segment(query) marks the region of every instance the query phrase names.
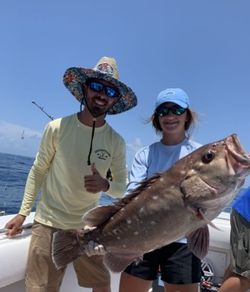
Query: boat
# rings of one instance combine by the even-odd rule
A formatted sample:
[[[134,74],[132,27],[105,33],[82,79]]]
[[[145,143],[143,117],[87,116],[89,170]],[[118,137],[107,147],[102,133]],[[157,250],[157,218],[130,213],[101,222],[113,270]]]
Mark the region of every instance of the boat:
[[[12,239],[8,239],[3,231],[0,234],[0,260],[1,264],[0,271],[0,292],[20,292],[25,291],[24,279],[26,262],[27,262],[28,249],[31,236],[31,227],[34,217],[34,211],[27,218],[25,222],[27,228],[24,229],[23,232]],[[230,229],[229,212],[223,212],[212,221],[218,229],[209,226],[210,234],[210,242],[208,255],[204,259],[202,262],[203,276],[202,287],[201,291],[215,291],[222,281],[225,270],[229,264],[230,256],[229,252],[230,246],[229,240],[230,236]],[[71,291],[78,292],[91,292],[93,289],[79,287],[77,281],[72,264],[69,264],[67,268],[65,276],[61,287],[60,292],[66,292]],[[113,292],[118,292],[120,273],[111,273],[111,287]],[[154,282],[150,292],[163,292],[163,284],[160,279]],[[16,215],[14,214],[10,215],[4,215],[0,217],[0,228],[3,228],[8,221]]]
[[[20,292],[25,291],[24,277],[25,273],[25,268],[27,260],[28,253],[28,249],[31,236],[31,228],[25,228],[22,233],[23,234],[18,235],[12,239],[8,239],[3,232],[0,235],[0,260],[1,264],[0,271],[0,292]],[[91,289],[84,288],[78,286],[76,276],[75,276],[72,264],[67,267],[67,269],[60,292],[67,292],[71,291],[78,292],[89,292],[93,290]],[[119,280],[120,274],[112,274],[112,291],[118,291]],[[8,221],[16,215],[14,214],[12,215],[4,215],[0,217],[0,228],[3,228]],[[34,217],[34,211],[27,218],[25,222],[25,226],[31,226],[28,224],[32,224]]]

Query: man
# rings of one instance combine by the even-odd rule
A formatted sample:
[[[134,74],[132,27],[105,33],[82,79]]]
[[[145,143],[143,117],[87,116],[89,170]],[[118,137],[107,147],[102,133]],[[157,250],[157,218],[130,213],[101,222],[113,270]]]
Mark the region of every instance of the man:
[[[231,218],[230,216],[231,228],[230,240],[231,250],[231,260],[230,265],[227,270],[224,277],[225,279],[219,291],[222,292],[243,292],[250,291],[250,186],[244,192],[235,202],[232,207]]]
[[[127,178],[125,143],[121,136],[114,131],[105,121],[106,114],[117,114],[128,110],[137,105],[137,97],[130,88],[119,80],[117,64],[114,58],[102,57],[93,69],[83,68],[69,68],[64,74],[64,84],[82,105],[79,113],[52,121],[46,127],[38,153],[27,179],[23,200],[19,213],[5,225],[8,229],[7,236],[12,237],[21,231],[21,227],[26,217],[30,212],[38,194],[41,189],[41,198],[36,210],[28,259],[26,278],[26,292],[54,292],[59,290],[65,270],[57,270],[52,262],[51,253],[51,244],[53,233],[59,229],[75,229],[83,227],[81,220],[84,213],[95,206],[101,191],[114,196],[122,196],[126,188],[126,176]],[[110,277],[109,273],[102,263],[102,256],[89,257],[85,254],[73,263],[78,280],[80,286],[93,288],[92,292],[110,292]],[[112,181],[107,179],[106,174],[110,170],[112,174]],[[94,250],[90,250],[93,255]]]

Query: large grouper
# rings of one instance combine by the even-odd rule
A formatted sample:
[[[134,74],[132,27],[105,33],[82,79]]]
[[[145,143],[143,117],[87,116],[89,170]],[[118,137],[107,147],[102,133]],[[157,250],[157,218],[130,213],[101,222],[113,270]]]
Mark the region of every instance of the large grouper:
[[[209,245],[209,233],[208,224],[213,225],[212,220],[230,203],[239,191],[250,172],[250,155],[246,153],[240,143],[235,133],[222,140],[212,143],[203,146],[176,162],[169,170],[144,181],[131,193],[111,205],[95,207],[83,216],[83,225],[93,229],[88,232],[84,230],[60,230],[54,233],[52,245],[52,258],[57,268],[65,267],[69,263],[84,253],[85,248],[89,242],[93,241],[104,246],[106,252],[103,257],[104,264],[113,272],[119,272],[123,270],[134,260],[139,260],[143,254],[173,242],[181,238],[186,237],[190,248],[194,254],[201,258],[207,254]]]

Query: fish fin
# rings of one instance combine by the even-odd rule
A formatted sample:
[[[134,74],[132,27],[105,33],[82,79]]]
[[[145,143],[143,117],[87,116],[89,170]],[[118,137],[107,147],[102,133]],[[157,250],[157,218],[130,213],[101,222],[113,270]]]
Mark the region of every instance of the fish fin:
[[[217,227],[211,220],[207,219],[205,215],[200,208],[199,210],[198,208],[198,217],[205,221],[206,223],[207,224],[219,231],[223,231]]]
[[[102,206],[98,206],[90,210],[84,215],[82,219],[84,225],[88,225],[90,227],[95,227],[99,226],[103,224],[107,221],[115,214],[121,209],[125,206],[141,193],[144,189],[152,185],[155,181],[161,177],[161,174],[155,174],[154,176],[149,179],[143,181],[139,183],[138,182],[138,187],[133,191],[119,200],[115,202],[110,205]]]
[[[219,231],[222,231],[222,229],[218,228],[214,223],[210,221],[209,224],[209,225]]]
[[[199,258],[202,259],[207,255],[209,246],[209,230],[207,225],[205,225],[205,226],[198,229],[191,233],[187,235],[188,246],[193,253],[195,255]]]
[[[129,201],[135,197],[139,194],[145,189],[149,187],[162,177],[163,174],[161,173],[156,173],[151,177],[147,179],[145,179],[139,182],[137,182],[138,186],[132,191],[127,195],[122,198],[121,201],[115,202],[115,204],[119,204],[119,202],[127,203],[127,201]]]
[[[113,272],[118,273],[122,271],[132,262],[138,258],[138,255],[133,255],[129,254],[125,255],[110,253],[109,252],[104,255],[104,263],[107,267],[107,268]]]
[[[102,206],[99,206],[94,208],[90,210],[84,215],[82,219],[84,225],[88,225],[90,227],[94,227],[98,226],[102,224],[106,221],[110,219],[110,217],[120,210],[121,207],[114,204],[110,205]]]
[[[132,191],[128,194],[113,204],[120,207],[121,208],[123,207],[135,198],[142,193],[142,191],[149,187],[162,177],[162,173],[158,173],[154,175],[151,178],[143,180],[140,182],[138,182],[138,186]]]
[[[60,231],[56,231],[53,235],[52,242],[52,259],[57,269],[59,269],[63,268],[68,264],[73,261],[77,258],[83,253],[81,249],[80,244],[77,237],[77,231],[66,230],[58,230]]]

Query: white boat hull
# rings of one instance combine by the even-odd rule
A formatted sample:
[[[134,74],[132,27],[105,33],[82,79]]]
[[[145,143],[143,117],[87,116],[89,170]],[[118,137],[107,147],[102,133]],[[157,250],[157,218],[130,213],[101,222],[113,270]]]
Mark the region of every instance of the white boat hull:
[[[12,239],[8,239],[4,234],[0,234],[0,292],[20,292],[25,291],[24,280],[25,270],[27,259],[31,230],[24,230],[22,234]],[[210,232],[210,241],[209,252],[203,263],[203,270],[205,273],[206,279],[215,283],[221,283],[225,270],[229,264],[230,256],[229,252],[230,246],[229,242],[230,232],[229,213],[222,213],[212,222],[221,230],[217,230],[209,226]],[[61,287],[60,292],[78,291],[85,292],[89,292],[92,290],[88,288],[82,288],[78,286],[77,281],[72,264],[67,267],[65,276]],[[112,291],[115,292],[119,291],[119,282],[120,274],[111,273],[112,285]],[[15,215],[8,215],[4,216],[0,216],[0,228],[3,228],[8,221]],[[33,222],[34,212],[26,219],[25,223]],[[158,288],[156,288],[152,291],[164,291],[159,287],[163,284],[159,281]]]
[[[24,280],[25,270],[27,259],[28,254],[28,250],[30,239],[31,230],[24,230],[22,234],[17,236],[12,239],[8,239],[4,234],[0,234],[0,292],[20,292],[25,291]],[[67,268],[65,276],[61,287],[60,292],[67,292],[71,291],[78,292],[78,291],[85,292],[89,292],[93,289],[79,287],[77,282],[72,263]],[[112,273],[112,291],[118,291],[118,288],[120,275],[119,273],[115,274]],[[0,217],[0,228],[3,228],[8,221],[16,215],[7,215]],[[26,219],[25,223],[32,222],[34,217],[34,212]]]
[[[88,288],[83,288],[79,286],[78,286],[76,277],[74,272],[73,265],[68,265],[67,270],[61,287],[60,292],[67,292],[71,291],[78,292],[92,292],[92,289]],[[4,287],[0,288],[0,292],[24,292],[25,290],[25,286],[24,279],[21,280]],[[112,291],[116,292],[119,291],[119,284],[120,274],[112,274],[111,277],[111,287]],[[24,275],[22,275],[22,278],[24,278]]]

